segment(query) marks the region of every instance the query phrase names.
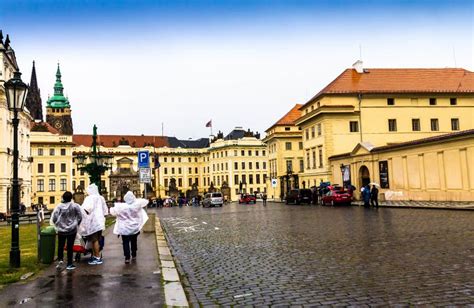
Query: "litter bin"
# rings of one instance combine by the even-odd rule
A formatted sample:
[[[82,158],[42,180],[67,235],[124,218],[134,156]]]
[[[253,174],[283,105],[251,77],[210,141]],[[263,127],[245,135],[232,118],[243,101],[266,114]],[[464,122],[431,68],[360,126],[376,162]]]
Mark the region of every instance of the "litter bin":
[[[50,264],[54,261],[55,249],[56,235],[56,231],[54,227],[53,226],[49,226],[47,227],[42,229],[40,233],[40,258],[42,263],[46,264]]]

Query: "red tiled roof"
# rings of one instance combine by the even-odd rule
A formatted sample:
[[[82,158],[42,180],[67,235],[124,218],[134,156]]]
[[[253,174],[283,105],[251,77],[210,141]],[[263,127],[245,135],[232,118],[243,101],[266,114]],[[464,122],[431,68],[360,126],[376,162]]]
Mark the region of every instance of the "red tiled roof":
[[[49,132],[53,134],[59,134],[59,131],[48,123],[46,122],[33,122],[35,121],[31,122],[31,129],[29,129],[33,132]]]
[[[474,93],[474,73],[465,69],[457,68],[427,69],[364,69],[364,73],[359,73],[354,69],[347,69],[328,85],[317,94],[307,103],[303,107],[322,96],[322,95],[343,94],[397,93]]]
[[[269,128],[268,127],[267,131],[275,126],[290,125],[294,125],[296,120],[301,116],[301,113],[300,108],[304,105],[300,104],[296,104],[292,109],[274,124]]]
[[[131,147],[143,147],[146,145],[152,145],[155,147],[162,147],[169,146],[168,138],[161,136],[125,135],[98,135],[98,143],[106,147],[110,147],[119,146],[125,139]],[[91,146],[92,142],[92,135],[85,135],[77,134],[73,136],[73,142],[77,145]]]

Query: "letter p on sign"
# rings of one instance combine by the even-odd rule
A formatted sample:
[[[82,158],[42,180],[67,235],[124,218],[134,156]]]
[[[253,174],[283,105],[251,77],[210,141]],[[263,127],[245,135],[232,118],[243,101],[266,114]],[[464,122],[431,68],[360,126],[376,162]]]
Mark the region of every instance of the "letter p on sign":
[[[149,168],[149,151],[139,151],[138,154],[138,167],[141,168]]]

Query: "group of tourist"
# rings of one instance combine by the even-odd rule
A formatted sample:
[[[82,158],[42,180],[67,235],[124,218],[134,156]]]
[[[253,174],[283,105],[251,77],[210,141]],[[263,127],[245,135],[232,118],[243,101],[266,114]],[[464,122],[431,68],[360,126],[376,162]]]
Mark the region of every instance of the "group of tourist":
[[[379,191],[376,184],[372,184],[372,188],[368,185],[364,186],[361,191],[363,202],[364,200],[364,207],[368,207],[372,206],[377,207],[379,206],[378,201],[378,197]]]
[[[87,196],[81,206],[75,203],[71,192],[67,191],[63,194],[61,203],[57,205],[51,216],[51,223],[55,226],[58,236],[58,260],[57,269],[62,269],[64,262],[63,263],[64,250],[67,249],[67,270],[73,270],[77,267],[73,264],[74,244],[77,239],[84,238],[89,244],[91,248],[91,257],[88,262],[89,265],[99,265],[103,263],[102,257],[100,252],[101,248],[100,241],[102,237],[102,233],[105,229],[105,218],[109,213],[105,200],[99,193],[98,188],[95,184],[91,184],[86,188]],[[149,202],[145,199],[137,199],[132,192],[128,191],[124,197],[124,202],[117,202],[110,210],[110,214],[117,217],[113,232],[122,237],[123,250],[126,264],[135,259],[137,255],[137,238],[148,217],[146,213],[143,209]]]

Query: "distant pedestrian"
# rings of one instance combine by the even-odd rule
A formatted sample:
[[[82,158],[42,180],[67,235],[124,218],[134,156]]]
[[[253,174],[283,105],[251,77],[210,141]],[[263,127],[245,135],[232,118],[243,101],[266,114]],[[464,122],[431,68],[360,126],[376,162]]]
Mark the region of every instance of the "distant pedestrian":
[[[370,191],[370,187],[371,186],[367,185],[362,189],[362,198],[364,202],[364,207],[368,207],[370,206],[369,202],[370,202],[371,193]]]
[[[372,185],[370,201],[371,205],[377,207],[379,206],[378,201],[378,195],[379,191],[376,185]]]
[[[263,193],[262,195],[263,205],[266,206],[267,204],[267,197],[266,193]]]
[[[130,259],[135,260],[137,256],[137,239],[140,231],[148,219],[148,216],[143,208],[145,208],[147,204],[147,199],[137,199],[133,193],[129,190],[124,197],[125,203],[116,203],[110,210],[111,214],[117,217],[113,232],[113,233],[121,236],[122,238],[123,250],[126,264],[130,264]]]
[[[90,265],[97,265],[103,263],[100,253],[100,246],[99,241],[102,237],[102,231],[105,230],[105,217],[108,213],[108,209],[104,198],[99,193],[97,185],[91,184],[86,189],[88,196],[84,200],[82,207],[86,214],[85,216],[86,224],[84,234],[80,234],[87,237],[87,241],[91,241],[93,254],[90,261],[87,263]]]
[[[66,191],[62,197],[62,203],[56,206],[52,214],[51,219],[57,230],[58,234],[58,263],[56,267],[58,269],[62,268],[65,243],[67,248],[67,270],[73,270],[76,268],[73,262],[73,247],[78,227],[81,223],[82,217],[80,206],[72,201],[72,192]]]

